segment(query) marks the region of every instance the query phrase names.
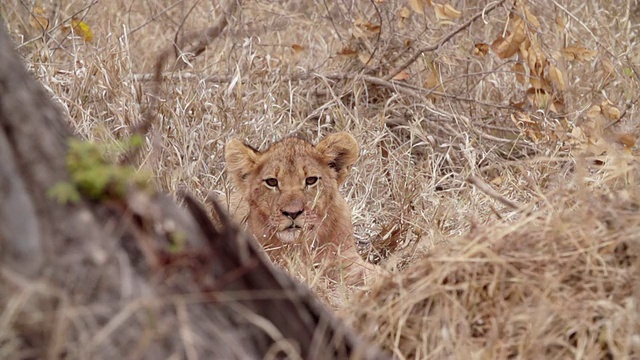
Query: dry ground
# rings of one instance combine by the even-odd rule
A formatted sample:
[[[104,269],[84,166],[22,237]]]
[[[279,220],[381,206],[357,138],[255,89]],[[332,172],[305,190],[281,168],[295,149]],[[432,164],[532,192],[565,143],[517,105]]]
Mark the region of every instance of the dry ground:
[[[425,5],[421,15],[419,1],[245,1],[229,15],[229,24],[202,55],[176,57],[171,44],[194,32],[201,33],[221,15],[225,2],[193,1],[30,2],[10,0],[0,5],[0,13],[28,66],[61,105],[80,137],[110,143],[128,136],[155,97],[159,114],[149,133],[141,167],[152,170],[160,187],[174,193],[182,186],[203,200],[211,191],[231,192],[224,170],[223,145],[231,137],[241,137],[258,148],[293,132],[314,141],[333,131],[347,130],[359,140],[363,153],[343,191],[352,207],[358,240],[371,243],[382,258],[386,275],[367,292],[351,294],[352,301],[339,311],[348,322],[399,358],[565,358],[588,359],[640,357],[640,327],[638,235],[640,231],[637,148],[638,48],[635,43],[640,9],[634,1],[591,1],[505,2],[470,23],[436,49],[429,48],[493,3],[481,1],[450,1],[451,8]],[[156,93],[149,80],[158,55],[169,48],[171,54],[160,93]],[[73,16],[91,29],[92,41],[78,29],[74,37],[65,26]],[[411,64],[393,78],[394,70],[404,63]],[[48,21],[44,32],[35,20]]]

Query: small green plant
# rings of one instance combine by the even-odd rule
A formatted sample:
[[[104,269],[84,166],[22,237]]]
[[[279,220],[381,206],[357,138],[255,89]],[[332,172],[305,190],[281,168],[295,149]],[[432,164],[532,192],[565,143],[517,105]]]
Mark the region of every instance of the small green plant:
[[[180,253],[184,251],[187,244],[187,235],[183,232],[171,231],[167,234],[169,234],[169,252],[172,254],[176,254]]]
[[[122,166],[114,164],[105,154],[111,152],[119,155],[133,148],[141,146],[143,142],[139,136],[135,135],[125,141],[110,146],[71,138],[66,159],[66,164],[71,178],[71,182],[58,182],[50,190],[48,195],[63,203],[79,201],[82,196],[93,200],[101,200],[107,198],[120,198],[124,197],[128,188],[132,186],[147,189],[150,178],[149,174],[141,172],[130,166]]]

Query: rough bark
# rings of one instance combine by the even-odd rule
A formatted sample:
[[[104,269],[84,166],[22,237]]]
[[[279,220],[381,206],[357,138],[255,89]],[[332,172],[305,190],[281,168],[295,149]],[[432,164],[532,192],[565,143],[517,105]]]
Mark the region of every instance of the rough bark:
[[[55,183],[69,179],[64,160],[67,140],[72,136],[62,116],[42,86],[27,73],[2,26],[0,30],[0,284],[0,358],[217,358],[221,359],[280,358],[330,359],[339,358],[370,359],[387,357],[351,332],[320,303],[308,289],[271,265],[250,237],[233,224],[219,207],[214,206],[223,226],[216,228],[203,208],[189,196],[185,197],[185,208],[181,208],[165,195],[131,188],[123,198],[94,201],[84,200],[66,205],[51,199],[46,193]],[[179,250],[171,247],[177,237],[186,241]]]

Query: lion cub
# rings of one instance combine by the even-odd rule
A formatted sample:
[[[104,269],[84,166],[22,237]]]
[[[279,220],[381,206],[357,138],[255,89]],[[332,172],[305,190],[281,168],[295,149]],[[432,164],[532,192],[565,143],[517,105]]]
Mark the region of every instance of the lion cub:
[[[293,250],[305,257],[303,261],[326,265],[325,274],[332,280],[346,279],[347,284],[360,284],[363,280],[365,264],[356,251],[350,210],[345,200],[339,192],[339,187],[345,182],[351,167],[359,157],[359,147],[355,139],[347,133],[339,132],[328,136],[315,145],[298,138],[285,138],[261,152],[236,139],[231,140],[225,147],[225,158],[228,170],[238,190],[239,200],[238,208],[248,227],[274,261],[279,262]]]

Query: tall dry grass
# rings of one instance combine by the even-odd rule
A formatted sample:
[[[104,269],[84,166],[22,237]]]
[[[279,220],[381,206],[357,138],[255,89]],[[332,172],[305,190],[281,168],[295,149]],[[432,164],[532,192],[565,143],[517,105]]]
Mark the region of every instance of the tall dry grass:
[[[635,41],[639,11],[635,1],[524,2],[540,24],[526,35],[537,40],[548,61],[561,70],[567,88],[555,94],[562,98],[562,108],[552,111],[548,105],[526,98],[529,83],[516,80],[515,57],[501,59],[492,52],[480,57],[474,50],[476,43],[491,43],[499,36],[507,37],[514,19],[507,13],[523,14],[508,1],[482,16],[433,51],[425,51],[406,70],[406,80],[381,80],[420,49],[427,48],[490,4],[482,1],[449,1],[462,18],[438,19],[432,7],[419,14],[407,2],[391,0],[365,2],[259,1],[242,3],[222,34],[199,57],[183,57],[188,62],[178,71],[171,61],[159,94],[148,79],[159,54],[185,35],[205,28],[221,15],[217,1],[83,2],[69,0],[28,3],[12,0],[0,4],[0,12],[29,68],[53,94],[80,137],[111,143],[128,135],[147,110],[152,96],[158,98],[158,117],[148,136],[141,167],[152,170],[160,187],[172,193],[183,187],[203,200],[211,191],[233,192],[224,171],[223,144],[231,137],[239,137],[259,148],[294,132],[315,142],[330,131],[347,130],[361,143],[362,156],[342,190],[352,207],[357,239],[371,244],[382,257],[383,276],[370,290],[350,295],[353,300],[340,312],[350,323],[401,358],[637,358],[640,335],[637,302],[638,181],[635,140],[637,136],[638,50]],[[94,35],[91,42],[65,32],[62,25],[72,16],[87,23]],[[563,50],[572,45],[598,52],[582,61],[568,59]],[[47,32],[34,25],[33,19],[40,9],[49,23]],[[483,192],[466,180],[473,175],[497,194]],[[306,273],[293,265],[292,273]],[[322,294],[322,281],[314,289]]]

